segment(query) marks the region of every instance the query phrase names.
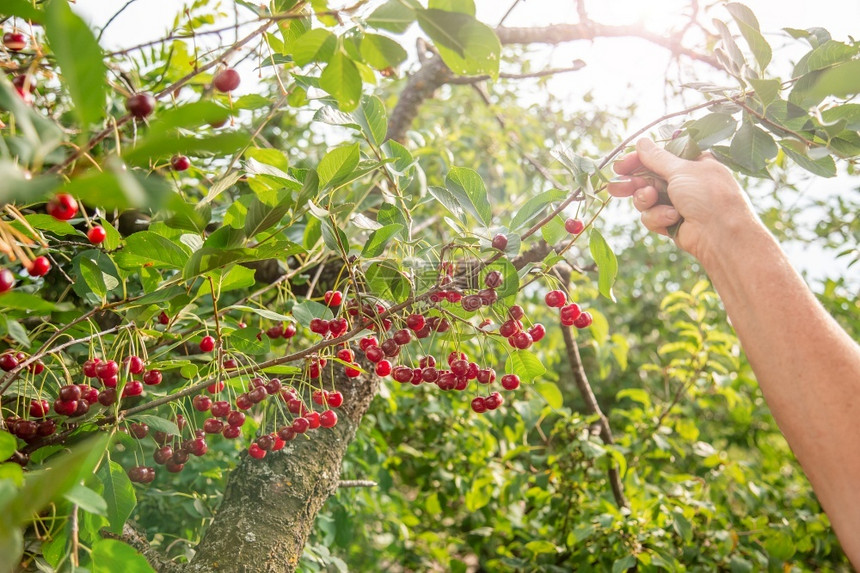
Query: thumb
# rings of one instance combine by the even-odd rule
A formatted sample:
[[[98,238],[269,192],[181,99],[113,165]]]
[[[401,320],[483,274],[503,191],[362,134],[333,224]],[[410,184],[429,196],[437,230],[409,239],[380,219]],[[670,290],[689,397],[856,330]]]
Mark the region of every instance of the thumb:
[[[637,149],[639,160],[645,167],[664,178],[668,180],[672,174],[681,168],[686,162],[670,152],[656,145],[651,139],[644,138],[637,141]]]

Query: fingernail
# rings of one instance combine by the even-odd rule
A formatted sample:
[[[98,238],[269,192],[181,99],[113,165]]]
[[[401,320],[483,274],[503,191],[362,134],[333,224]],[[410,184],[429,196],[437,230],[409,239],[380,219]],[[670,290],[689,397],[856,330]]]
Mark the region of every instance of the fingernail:
[[[618,183],[631,181],[629,177],[622,176],[618,176],[609,180],[610,183]]]
[[[665,214],[666,218],[672,221],[673,221],[679,217],[679,214],[676,209],[672,208],[668,208],[670,209],[666,209]]]
[[[637,144],[638,146],[649,147],[653,147],[656,145],[655,144],[651,139],[647,138],[643,138],[638,140]]]

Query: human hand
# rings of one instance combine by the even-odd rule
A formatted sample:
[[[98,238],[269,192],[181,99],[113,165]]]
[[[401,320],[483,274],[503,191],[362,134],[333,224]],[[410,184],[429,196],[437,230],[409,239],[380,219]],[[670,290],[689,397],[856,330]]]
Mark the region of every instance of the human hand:
[[[609,183],[608,192],[615,197],[632,197],[635,208],[642,213],[641,219],[646,228],[660,234],[669,235],[667,228],[684,219],[674,238],[678,246],[701,260],[714,254],[726,245],[725,240],[731,239],[733,230],[740,225],[758,224],[757,219],[730,171],[707,153],[693,161],[682,159],[659,147],[649,139],[639,139],[636,151],[618,160],[613,166],[618,175],[629,176],[626,180]],[[664,180],[672,205],[660,204],[658,188],[664,182],[636,174],[644,169],[657,175]]]

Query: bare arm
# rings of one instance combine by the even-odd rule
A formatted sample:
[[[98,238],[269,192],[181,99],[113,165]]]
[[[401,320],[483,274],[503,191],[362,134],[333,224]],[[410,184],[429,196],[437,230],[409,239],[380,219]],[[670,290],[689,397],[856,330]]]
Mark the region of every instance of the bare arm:
[[[678,212],[686,218],[676,237],[677,244],[700,260],[718,292],[752,366],[768,404],[780,428],[805,471],[849,558],[855,566],[860,565],[860,418],[860,348],[821,306],[790,264],[774,238],[755,217],[728,170],[708,156],[695,161],[682,160],[646,141],[638,144],[636,152],[617,162],[616,171],[625,175],[644,165],[668,181],[668,192],[677,210],[656,203],[658,194],[648,181],[637,177],[610,186],[610,193],[617,196],[632,196],[647,228],[666,235],[666,227],[678,220]]]

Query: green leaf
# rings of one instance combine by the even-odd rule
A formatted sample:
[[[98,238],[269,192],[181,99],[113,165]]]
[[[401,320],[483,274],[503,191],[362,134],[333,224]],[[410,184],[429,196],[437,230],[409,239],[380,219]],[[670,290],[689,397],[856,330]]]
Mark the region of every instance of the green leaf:
[[[404,227],[396,222],[385,226],[372,232],[364,246],[362,253],[362,258],[372,258],[382,254],[392,237],[398,234]]]
[[[765,108],[776,99],[781,89],[781,81],[774,79],[758,79],[752,78],[748,80],[755,90],[755,95],[760,101]]]
[[[269,352],[270,348],[269,337],[263,336],[258,339],[258,333],[255,329],[246,328],[239,329],[231,333],[227,338],[232,348],[241,353],[246,355],[257,356]]]
[[[529,551],[536,555],[545,554],[553,554],[557,553],[557,548],[555,544],[545,540],[537,540],[526,543],[525,548]]]
[[[635,555],[628,555],[614,561],[612,566],[611,573],[623,573],[635,566],[637,561]]]
[[[250,135],[246,132],[227,132],[212,134],[202,137],[193,137],[181,135],[176,131],[150,133],[139,141],[136,146],[128,148],[123,155],[124,160],[128,165],[147,166],[155,159],[160,158],[166,159],[175,154],[195,156],[224,156],[232,154],[250,144]]]
[[[17,450],[17,440],[13,435],[5,431],[0,430],[0,460],[6,460]]]
[[[230,310],[235,309],[244,312],[254,313],[268,320],[279,322],[292,322],[293,320],[291,317],[266,309],[246,306],[242,305],[233,305],[229,307]]]
[[[725,6],[736,21],[741,32],[751,49],[759,65],[760,72],[764,72],[772,57],[772,49],[764,38],[760,32],[758,22],[753,13],[749,8],[742,4],[738,3],[730,3]]]
[[[545,381],[541,380],[534,384],[535,389],[544,399],[551,408],[556,409],[560,409],[563,405],[563,397],[561,392],[557,385],[550,381]]]
[[[107,211],[115,209],[124,210],[130,207],[141,207],[158,209],[169,191],[167,184],[163,179],[155,177],[146,177],[140,173],[128,171],[112,162],[104,172],[92,171],[76,177],[64,186],[63,191],[72,195],[88,204],[96,205]]]
[[[3,7],[3,14],[9,16],[13,15],[25,20],[30,20],[36,23],[43,23],[45,15],[26,0],[4,0]]]
[[[614,253],[600,232],[596,229],[592,228],[589,243],[589,249],[598,267],[598,285],[600,293],[614,302],[615,298],[612,290],[618,271],[618,265],[616,257]]]
[[[459,219],[463,220],[465,214],[458,199],[449,189],[442,187],[430,186],[428,189],[429,193],[441,204],[447,208],[453,215]]]
[[[827,69],[822,72],[806,95],[807,100],[820,101],[829,95],[842,98],[856,94],[860,94],[860,60],[852,60]]]
[[[371,13],[367,19],[367,24],[375,28],[382,29],[395,33],[400,34],[406,31],[415,20],[415,12],[399,0],[389,0]]]
[[[729,137],[734,134],[737,126],[737,122],[731,115],[722,113],[711,113],[693,122],[686,128],[692,139],[700,149],[706,149],[715,144]]]
[[[764,549],[769,557],[782,561],[788,560],[795,555],[796,548],[793,542],[792,535],[780,532],[776,532],[768,536],[764,544]]]
[[[102,496],[105,500],[107,505],[106,517],[108,518],[108,528],[112,533],[120,534],[126,521],[130,516],[136,504],[136,498],[133,486],[125,471],[118,463],[109,460],[99,468],[97,475],[103,486]]]
[[[771,136],[763,130],[750,122],[744,122],[732,140],[730,147],[731,158],[738,164],[752,172],[758,172],[765,169],[767,161],[774,158],[778,151],[776,144]]]
[[[511,221],[510,226],[510,230],[516,230],[524,226],[543,210],[546,206],[553,202],[562,200],[567,196],[567,192],[557,189],[553,189],[539,194],[528,200],[519,210]]]
[[[101,49],[94,35],[85,22],[71,10],[66,0],[52,0],[46,4],[45,33],[61,71],[60,80],[65,84],[74,103],[72,107],[83,126],[98,122],[105,113],[106,85],[107,69]]]
[[[107,504],[104,498],[90,488],[80,484],[75,484],[70,490],[65,493],[64,498],[70,502],[75,504],[85,511],[101,515],[106,515],[107,509]]]
[[[319,78],[319,87],[326,91],[336,99],[341,110],[347,112],[354,110],[360,102],[362,86],[362,79],[355,62],[341,52],[337,52],[329,61]]]
[[[5,308],[29,311],[35,313],[49,313],[56,309],[56,305],[53,302],[46,300],[42,297],[14,290],[0,296],[0,308]]]
[[[292,313],[295,319],[301,324],[308,325],[313,318],[320,318],[329,319],[333,318],[333,314],[330,308],[315,301],[309,300],[296,305],[292,309]]]
[[[147,424],[152,430],[161,431],[171,435],[180,435],[180,431],[176,423],[170,420],[158,416],[146,414],[133,415],[133,420]]]
[[[430,0],[428,8],[442,10],[450,12],[458,12],[470,15],[475,17],[476,11],[474,0]]]
[[[546,369],[536,355],[529,351],[523,350],[514,350],[508,357],[505,364],[505,372],[512,373],[518,375],[523,382],[530,382],[546,373]]]
[[[490,225],[492,221],[492,211],[488,199],[487,191],[481,176],[475,171],[467,168],[453,167],[446,176],[446,184],[448,189],[453,195],[463,209],[471,214],[486,226]]]
[[[135,269],[145,265],[152,266],[156,268],[168,268],[183,269],[191,253],[187,246],[172,241],[152,231],[142,231],[127,237],[125,249],[115,255],[116,262],[120,267],[128,269]]]
[[[294,204],[292,196],[288,196],[283,200],[273,206],[267,204],[255,198],[250,202],[244,223],[244,233],[246,237],[252,237],[275,226],[282,220],[284,216]]]
[[[387,134],[388,124],[386,113],[382,101],[376,96],[370,95],[362,98],[361,106],[352,114],[360,125],[362,131],[369,140],[378,146],[384,142]]]
[[[360,50],[361,56],[368,65],[378,70],[384,70],[390,68],[397,68],[407,57],[407,52],[400,44],[387,37],[375,34],[368,33],[361,39]]]
[[[70,224],[64,221],[60,221],[49,215],[45,214],[31,214],[25,216],[25,220],[36,229],[49,232],[59,236],[66,236],[71,235],[82,236],[83,234]]]
[[[63,495],[86,475],[90,474],[105,448],[109,438],[108,434],[100,434],[94,437],[84,440],[70,449],[51,458],[41,470],[28,472],[24,485],[20,490],[20,494],[13,499],[8,509],[9,517],[13,522],[22,523],[26,521],[51,501]]]
[[[340,182],[347,178],[355,169],[358,165],[360,158],[359,143],[337,147],[328,152],[322,159],[319,164],[317,170],[319,177],[320,187],[335,186]]]
[[[800,166],[810,172],[818,176],[830,178],[837,176],[837,168],[832,156],[827,155],[819,159],[814,160],[808,156],[805,144],[795,140],[790,140],[786,139],[779,142],[779,146],[787,156]]]
[[[156,573],[149,564],[144,556],[128,545],[118,540],[112,539],[102,539],[93,544],[91,556],[92,560],[92,573],[115,573],[119,571],[126,573]]]
[[[230,110],[219,104],[208,100],[202,100],[172,107],[159,111],[158,115],[150,122],[149,131],[149,136],[175,134],[178,128],[189,130],[202,127],[214,123],[224,121],[230,117]]]
[[[114,278],[104,274],[97,264],[93,261],[82,257],[79,262],[80,275],[84,282],[95,295],[104,300],[108,290],[106,283],[106,278],[109,278],[115,287],[118,283]]]
[[[334,53],[337,46],[337,37],[328,30],[324,28],[317,28],[307,32],[300,37],[296,41],[293,47],[293,58],[297,65],[304,66],[312,62],[325,62],[329,60]]]
[[[434,9],[417,10],[417,19],[421,27],[435,43],[440,55],[451,70],[459,75],[489,75],[494,79],[498,77],[501,51],[501,43],[493,30],[470,15]]]

